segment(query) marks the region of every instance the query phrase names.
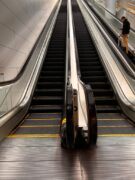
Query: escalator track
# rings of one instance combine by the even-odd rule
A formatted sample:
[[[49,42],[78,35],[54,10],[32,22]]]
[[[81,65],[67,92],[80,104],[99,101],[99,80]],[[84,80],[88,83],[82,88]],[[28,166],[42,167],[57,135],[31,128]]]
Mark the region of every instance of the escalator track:
[[[128,119],[122,112],[119,105],[118,104],[114,93],[110,83],[103,67],[99,57],[95,46],[89,33],[82,15],[78,5],[76,1],[72,1],[72,5],[74,21],[76,37],[79,61],[81,74],[81,79],[84,83],[88,84],[92,87],[95,99],[97,115],[98,123],[98,135],[101,136],[134,136],[135,134],[135,130],[132,124],[129,123]]]
[[[37,84],[34,93],[30,107],[28,111],[28,113],[21,124],[8,136],[11,137],[18,137],[16,138],[25,137],[49,137],[58,137],[59,131],[59,125],[62,114],[64,101],[64,92],[65,68],[66,46],[66,36],[67,14],[67,5],[66,0],[63,0],[59,11],[52,35],[49,45],[47,53],[45,58],[43,64]]]

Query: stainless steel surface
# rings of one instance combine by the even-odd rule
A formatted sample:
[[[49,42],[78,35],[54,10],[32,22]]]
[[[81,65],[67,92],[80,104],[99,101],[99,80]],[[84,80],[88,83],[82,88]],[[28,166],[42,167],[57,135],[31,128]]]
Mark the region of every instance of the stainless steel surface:
[[[18,81],[10,85],[0,87],[1,97],[4,99],[1,99],[0,106],[1,115],[0,122],[0,130],[1,128],[0,134],[0,138],[2,138],[7,134],[16,126],[19,121],[21,121],[21,118],[15,117],[16,113],[19,111],[24,111],[23,108],[24,108],[26,112],[27,109],[31,98],[30,98],[33,92],[42,64],[47,48],[48,44],[53,28],[57,15],[61,2],[60,0],[57,6],[57,9],[54,9],[54,11],[51,16],[51,20],[45,29],[45,30],[38,45],[29,62],[24,73]],[[22,118],[23,118],[24,114],[21,114]]]
[[[135,118],[135,84],[134,80],[129,79],[129,77],[127,73],[120,64],[117,58],[114,54],[109,46],[105,40],[102,35],[97,28],[94,21],[93,22],[93,17],[89,9],[84,1],[78,0],[79,5],[81,9],[82,13],[85,18],[86,23],[91,34],[96,47],[97,48],[99,52],[99,56],[100,56],[104,67],[112,85],[117,98],[118,98],[121,107],[127,116],[134,121],[135,121],[134,116]]]

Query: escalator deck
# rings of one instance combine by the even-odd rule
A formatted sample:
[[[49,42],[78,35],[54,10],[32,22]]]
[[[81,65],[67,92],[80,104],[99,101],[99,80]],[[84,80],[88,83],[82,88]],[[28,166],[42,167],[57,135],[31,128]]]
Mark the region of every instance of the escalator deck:
[[[19,138],[23,138],[42,137],[50,138],[54,137],[58,137],[59,131],[59,125],[62,114],[64,101],[64,89],[65,71],[66,41],[67,9],[66,1],[63,1],[60,8],[57,18],[49,45],[46,57],[45,57],[42,69],[36,86],[34,94],[28,113],[23,121],[19,126],[17,129],[15,129],[9,137]]]
[[[82,15],[76,1],[72,1],[72,5],[73,13],[75,28],[76,38],[78,51],[80,68],[81,72],[81,78],[84,83],[89,84],[90,84],[93,90],[95,99],[96,107],[98,122],[98,132],[99,136],[134,136],[135,134],[135,130],[133,126],[129,122],[127,117],[122,113],[120,108],[115,97],[113,90],[105,72],[102,65],[96,49],[91,37],[89,33]]]

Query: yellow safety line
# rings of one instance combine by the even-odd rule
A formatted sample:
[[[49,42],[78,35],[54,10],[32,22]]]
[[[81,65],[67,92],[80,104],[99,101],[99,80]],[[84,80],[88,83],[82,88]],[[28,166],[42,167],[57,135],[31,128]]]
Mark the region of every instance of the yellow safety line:
[[[62,114],[60,113],[29,113],[29,115],[36,114],[48,114],[46,115],[50,114],[54,114],[52,115],[57,114]]]
[[[60,117],[59,119],[47,118],[26,118],[23,120],[60,120]]]
[[[122,137],[127,136],[128,137],[133,136],[134,138],[135,134],[100,134],[97,136],[102,137],[106,137],[110,136],[111,137]]]
[[[98,119],[97,117],[97,120],[108,120],[106,121],[115,120],[121,120],[119,121],[123,120],[127,120],[125,119],[113,118],[114,119],[109,118],[111,119],[104,119],[100,118]]]
[[[58,134],[16,134],[12,135],[10,135],[6,138],[58,138],[61,136]],[[135,134],[100,134],[97,136],[102,137],[135,137]]]
[[[9,138],[58,138],[61,136],[58,134],[15,134],[7,136]]]
[[[131,128],[133,126],[97,126],[100,128]]]
[[[18,127],[23,128],[48,128],[55,127],[59,127],[59,125],[23,125]]]

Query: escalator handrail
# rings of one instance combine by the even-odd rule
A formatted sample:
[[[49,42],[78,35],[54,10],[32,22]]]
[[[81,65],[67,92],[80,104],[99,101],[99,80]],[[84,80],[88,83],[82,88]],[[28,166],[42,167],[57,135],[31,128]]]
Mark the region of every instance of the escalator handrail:
[[[70,40],[69,31],[70,31],[69,28],[69,17],[68,12],[69,14],[68,7],[67,5],[67,21],[66,36],[66,53],[65,68],[65,84],[64,88],[65,86],[64,93],[64,106],[63,117],[66,117],[67,105],[67,97],[68,99],[67,94],[67,89],[69,88],[70,84],[71,72],[70,57],[70,51],[69,44],[70,46],[69,40],[70,42],[69,38]]]
[[[88,125],[88,130],[89,128],[88,135],[88,140],[89,144],[96,144],[97,136],[97,118],[96,109],[95,100],[94,96],[93,91],[90,85],[88,83],[87,85],[83,83],[84,89],[86,99],[87,107],[86,105],[87,109]]]
[[[103,36],[104,37],[115,52],[119,58],[120,61],[128,73],[131,77],[131,78],[135,79],[135,72],[128,63],[123,55],[122,53],[121,55],[121,53],[116,45],[109,36],[104,29],[100,24],[95,16],[88,7],[84,1],[82,2],[85,7],[85,8],[93,20],[94,22],[100,30]]]

